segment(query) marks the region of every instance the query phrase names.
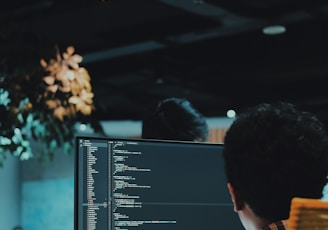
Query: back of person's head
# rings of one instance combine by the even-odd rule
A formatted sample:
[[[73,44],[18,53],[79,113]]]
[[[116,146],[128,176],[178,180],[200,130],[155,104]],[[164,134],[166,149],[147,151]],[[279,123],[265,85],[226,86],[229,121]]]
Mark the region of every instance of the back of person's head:
[[[289,215],[290,205],[292,197],[313,198],[321,198],[324,185],[326,184],[328,161],[328,148],[327,144],[328,140],[324,125],[311,113],[298,111],[293,105],[286,103],[279,103],[275,105],[267,104],[261,104],[248,110],[238,116],[227,132],[224,143],[224,152],[226,176],[228,181],[238,192],[239,200],[248,204],[248,205],[257,216],[272,221],[287,219]]]
[[[188,100],[179,98],[172,97],[163,100],[159,102],[147,112],[142,122],[142,138],[149,139],[175,140],[188,141],[206,141],[208,137],[208,126],[204,116],[196,110]]]

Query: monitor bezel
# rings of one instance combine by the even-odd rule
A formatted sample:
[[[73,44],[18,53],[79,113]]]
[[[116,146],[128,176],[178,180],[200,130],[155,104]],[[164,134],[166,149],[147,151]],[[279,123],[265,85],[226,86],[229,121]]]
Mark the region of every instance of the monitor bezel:
[[[78,193],[79,183],[78,179],[79,175],[79,170],[78,166],[79,162],[78,145],[80,139],[100,140],[113,141],[136,141],[140,142],[157,143],[170,143],[196,145],[207,145],[218,146],[222,147],[225,145],[222,143],[210,142],[197,142],[191,141],[169,140],[152,139],[132,138],[125,138],[117,137],[119,138],[111,137],[106,137],[88,136],[82,135],[84,136],[76,136],[75,138],[74,145],[75,143],[74,152],[74,230],[79,230],[78,227],[79,220],[78,209]]]

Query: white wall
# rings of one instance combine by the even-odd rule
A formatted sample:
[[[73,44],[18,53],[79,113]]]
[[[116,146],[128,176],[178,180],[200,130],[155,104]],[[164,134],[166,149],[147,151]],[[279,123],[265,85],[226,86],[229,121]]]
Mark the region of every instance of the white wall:
[[[110,137],[126,137],[133,136],[131,137],[141,136],[141,131],[142,123],[139,121],[126,120],[128,121],[102,121],[100,122],[106,135]],[[224,117],[208,117],[210,118],[206,118],[207,123],[210,129],[221,128],[226,128],[230,126],[233,121],[233,119]]]
[[[21,209],[21,196],[20,175],[20,171],[19,162],[18,158],[13,157],[8,154],[7,158],[4,162],[3,168],[0,168],[0,221],[1,225],[0,229],[7,230],[12,230],[16,226],[21,225],[21,215],[20,217]]]
[[[22,214],[21,218],[22,222],[23,230],[73,230],[74,222],[73,223],[74,213],[74,151],[70,154],[66,154],[60,151],[55,152],[53,161],[42,163],[35,159],[31,159],[26,161],[21,162],[22,178],[21,184],[22,188],[22,206],[21,210]]]

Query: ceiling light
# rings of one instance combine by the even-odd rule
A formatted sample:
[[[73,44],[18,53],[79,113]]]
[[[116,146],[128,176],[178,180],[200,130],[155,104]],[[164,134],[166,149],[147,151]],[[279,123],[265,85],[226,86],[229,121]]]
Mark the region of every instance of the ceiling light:
[[[233,110],[232,109],[228,110],[226,114],[228,118],[235,118],[236,114],[237,113]]]
[[[80,129],[80,131],[86,131],[87,127],[87,125],[82,123],[81,123],[79,127]]]
[[[281,34],[286,32],[286,27],[281,25],[270,25],[272,26],[267,26],[262,29],[263,34],[268,35],[274,35]]]

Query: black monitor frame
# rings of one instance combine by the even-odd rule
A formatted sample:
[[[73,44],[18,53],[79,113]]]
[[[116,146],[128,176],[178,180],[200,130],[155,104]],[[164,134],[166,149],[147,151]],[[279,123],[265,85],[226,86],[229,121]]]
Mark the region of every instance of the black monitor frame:
[[[118,222],[112,221],[106,228],[111,230],[124,229],[142,230],[151,229],[157,230],[166,229],[178,230],[191,229],[195,226],[195,229],[212,227],[218,229],[222,226],[226,229],[243,229],[236,213],[234,213],[230,197],[226,185],[224,173],[222,153],[223,144],[213,143],[177,141],[137,139],[92,137],[80,136],[76,137],[75,174],[74,230],[90,230],[93,228],[78,228],[81,226],[86,214],[81,214],[82,209],[81,200],[81,188],[86,185],[83,177],[81,182],[81,167],[86,167],[81,160],[82,156],[79,153],[80,140],[84,140],[119,143],[136,143],[147,146],[164,149],[173,147],[191,150],[190,154],[180,153],[176,152],[174,155],[158,153],[159,155],[153,157],[148,153],[143,153],[151,164],[155,163],[156,167],[150,174],[146,173],[148,178],[155,170],[156,177],[160,183],[156,182],[154,187],[165,186],[153,192],[157,195],[171,201],[166,203],[166,208],[162,203],[150,202],[146,200],[139,202],[140,197],[135,199],[129,199],[132,203],[126,203],[122,206],[117,207],[117,199],[122,200],[122,197],[113,198],[113,191],[108,197],[108,201],[104,202],[104,205],[109,205],[108,211],[113,219],[113,205],[115,202],[115,209],[123,208],[128,214],[125,216],[135,216],[136,211],[140,205],[138,212],[143,217],[133,222],[130,220],[124,220],[124,214]],[[121,190],[128,189],[133,193],[137,193],[139,181],[131,183],[130,188],[122,188],[122,185],[115,185],[116,189],[121,186]],[[142,192],[145,196],[154,198],[154,194],[149,193],[147,189]],[[108,173],[112,184],[114,180],[111,169]],[[113,185],[109,186],[106,185],[104,191],[113,189]],[[200,155],[198,149],[202,151],[209,151],[208,153],[204,152],[204,157]],[[134,158],[135,163],[145,162]],[[191,223],[185,223],[179,227],[179,224],[188,220]],[[154,181],[151,177],[144,180]],[[123,206],[133,205],[130,209]],[[91,207],[95,204],[91,203],[87,205]],[[178,167],[182,169],[177,174]],[[175,211],[177,219],[173,218]],[[155,214],[162,213],[160,217]],[[213,155],[217,148],[217,154]],[[181,164],[184,158],[186,162]],[[131,223],[137,226],[131,227]],[[172,165],[172,160],[176,161]],[[180,185],[181,181],[185,185]],[[144,214],[141,210],[146,210]],[[118,193],[120,197],[123,194]],[[134,174],[139,172],[131,172]],[[189,200],[193,200],[190,204]],[[180,201],[181,205],[177,205]]]

